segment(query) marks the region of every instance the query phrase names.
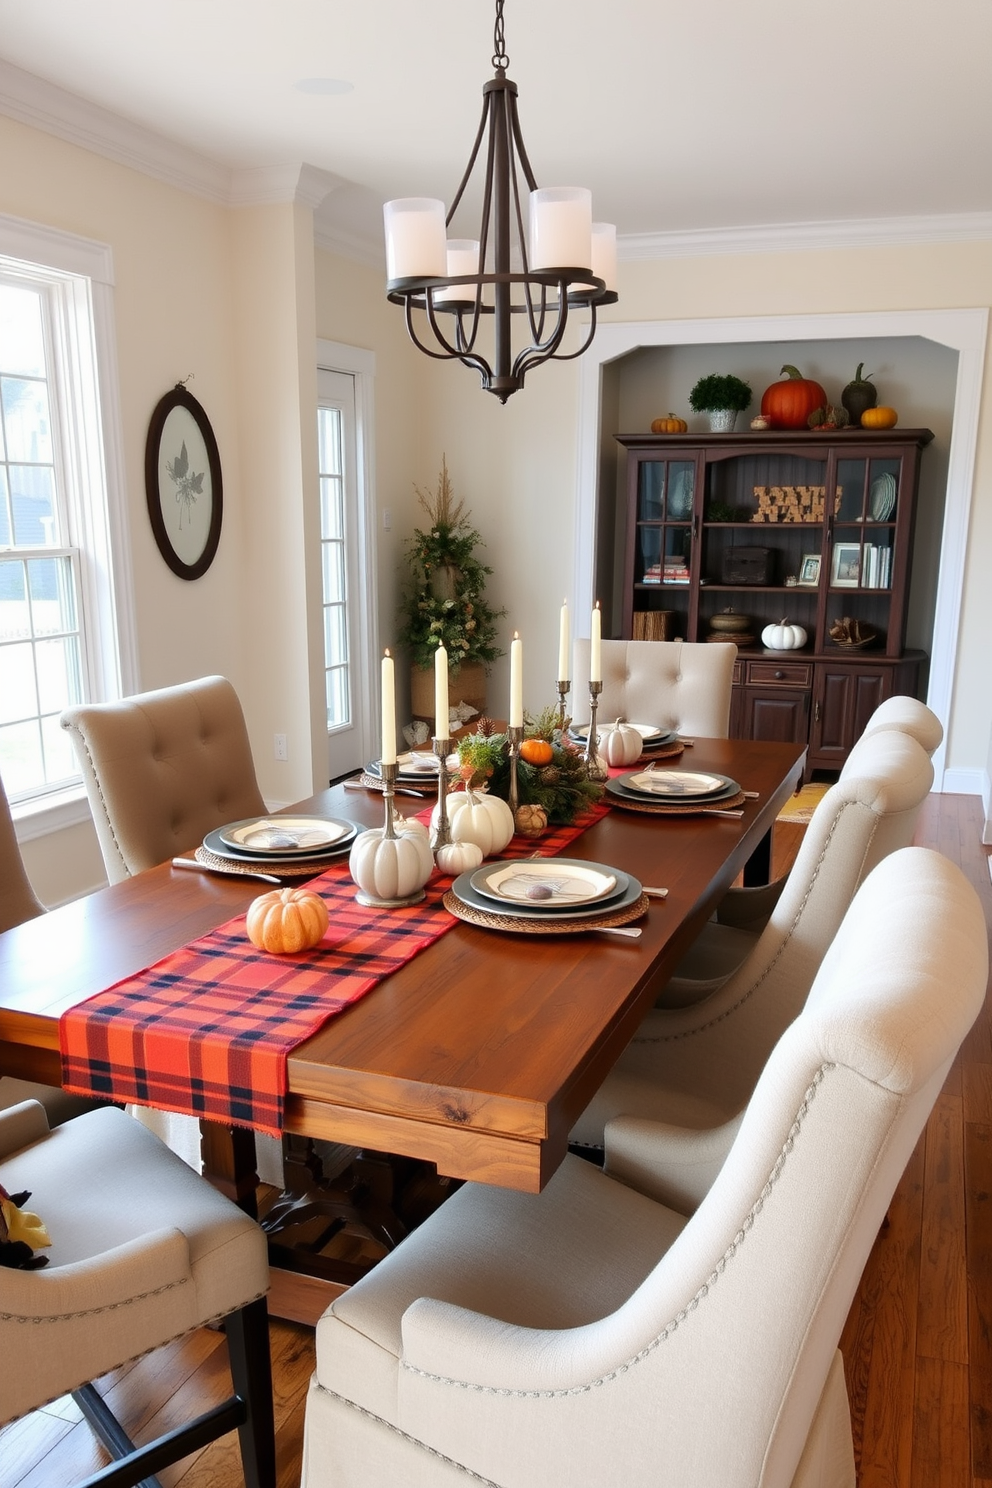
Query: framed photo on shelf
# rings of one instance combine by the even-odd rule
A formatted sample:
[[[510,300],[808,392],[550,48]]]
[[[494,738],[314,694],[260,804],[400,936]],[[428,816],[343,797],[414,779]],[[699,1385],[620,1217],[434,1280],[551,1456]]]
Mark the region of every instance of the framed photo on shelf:
[[[861,548],[859,543],[836,542],[833,549],[831,576],[831,585],[835,587],[858,587],[860,580]]]
[[[819,553],[803,555],[801,562],[798,579],[798,585],[816,587],[819,581],[821,558]]]

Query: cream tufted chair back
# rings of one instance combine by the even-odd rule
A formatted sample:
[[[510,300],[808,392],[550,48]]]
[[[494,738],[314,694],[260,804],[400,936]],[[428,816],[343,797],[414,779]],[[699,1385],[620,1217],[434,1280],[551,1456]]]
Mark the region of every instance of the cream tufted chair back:
[[[937,715],[923,703],[911,696],[897,695],[885,700],[878,706],[869,719],[861,736],[863,738],[882,730],[894,730],[909,734],[932,756],[943,741],[943,727]]]
[[[0,781],[0,933],[44,913],[44,907],[35,895],[24,868],[15,834],[9,806],[2,781]]]
[[[538,1195],[467,1183],[356,1285],[338,1297],[316,1325],[316,1369],[306,1408],[302,1488],[468,1488],[469,1484],[583,1488],[855,1488],[851,1420],[838,1344],[862,1272],[890,1201],[960,1045],[983,1005],[988,967],[987,934],[980,900],[959,869],[935,853],[911,847],[886,859],[864,883],[828,952],[805,1007],[769,1054],[721,1168],[693,1194],[686,1193],[664,1128],[620,1118],[607,1132],[606,1170],[569,1156]]]
[[[70,733],[82,771],[108,877],[114,883],[198,845],[207,831],[241,818],[264,813],[266,808],[258,788],[244,716],[234,687],[223,677],[214,676],[104,704],[71,707],[61,715],[61,725]]]
[[[602,642],[603,689],[599,701],[598,721],[604,725],[619,717],[701,737],[728,738],[732,681],[737,648],[732,644],[606,640]],[[589,640],[577,639],[573,647],[572,705],[578,722],[588,721]]]

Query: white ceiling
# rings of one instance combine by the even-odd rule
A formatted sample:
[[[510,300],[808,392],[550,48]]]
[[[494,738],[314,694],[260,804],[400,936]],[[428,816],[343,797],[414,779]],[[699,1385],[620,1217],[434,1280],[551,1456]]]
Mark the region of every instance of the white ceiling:
[[[509,75],[519,84],[521,125],[532,165],[540,184],[587,184],[594,190],[594,214],[628,235],[790,223],[987,212],[992,208],[992,2],[980,0],[747,0],[507,0],[505,22]],[[0,0],[0,59],[232,169],[310,164],[344,179],[321,212],[378,252],[382,200],[423,193],[449,200],[466,164],[481,109],[481,87],[492,75],[493,0],[116,0]],[[293,84],[314,76],[347,80],[354,90],[334,96],[302,93]]]

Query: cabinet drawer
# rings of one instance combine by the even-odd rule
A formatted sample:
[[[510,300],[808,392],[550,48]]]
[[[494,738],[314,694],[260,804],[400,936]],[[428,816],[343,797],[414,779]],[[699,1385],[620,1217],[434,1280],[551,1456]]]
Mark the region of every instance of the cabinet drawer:
[[[812,663],[801,661],[782,661],[765,659],[760,661],[748,661],[747,666],[747,683],[768,686],[778,685],[805,688],[810,686],[812,681]]]

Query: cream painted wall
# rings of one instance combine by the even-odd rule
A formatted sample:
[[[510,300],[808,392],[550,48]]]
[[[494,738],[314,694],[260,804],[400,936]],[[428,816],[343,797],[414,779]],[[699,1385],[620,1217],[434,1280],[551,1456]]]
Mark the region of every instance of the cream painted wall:
[[[114,296],[129,531],[120,535],[133,568],[139,688],[155,687],[216,671],[230,677],[244,701],[263,792],[276,799],[295,799],[310,792],[313,766],[308,687],[304,488],[316,489],[314,328],[312,215],[305,206],[228,210],[0,116],[0,211],[110,244],[116,273]],[[189,584],[171,573],[158,553],[148,524],[144,488],[144,447],[150,413],[163,393],[188,376],[190,389],[206,409],[217,438],[224,477],[224,522],[218,556],[204,578]],[[38,895],[49,906],[99,885],[103,870],[89,825],[25,843],[24,855]],[[278,729],[292,738],[289,768],[275,766],[271,736]]]

